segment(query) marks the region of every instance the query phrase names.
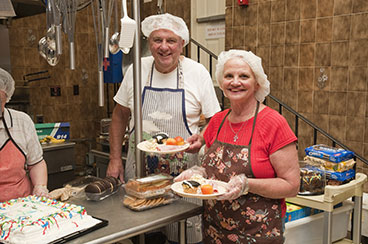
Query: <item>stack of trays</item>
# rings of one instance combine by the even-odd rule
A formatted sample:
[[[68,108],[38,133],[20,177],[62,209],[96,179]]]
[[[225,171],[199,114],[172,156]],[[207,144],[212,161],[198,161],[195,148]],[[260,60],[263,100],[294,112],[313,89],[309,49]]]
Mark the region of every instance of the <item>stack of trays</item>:
[[[124,187],[126,194],[123,201],[124,206],[131,209],[136,211],[140,211],[168,204],[174,201],[175,199],[174,195],[171,193],[170,188],[173,178],[172,176],[165,174],[155,174],[142,178],[129,180],[123,187]]]
[[[327,185],[340,185],[348,182],[355,178],[355,173],[354,166],[356,162],[355,162],[354,158],[354,152],[339,148],[336,148],[321,144],[317,145],[311,146],[305,149],[306,154],[305,161],[310,163],[316,165],[318,170],[326,175]]]

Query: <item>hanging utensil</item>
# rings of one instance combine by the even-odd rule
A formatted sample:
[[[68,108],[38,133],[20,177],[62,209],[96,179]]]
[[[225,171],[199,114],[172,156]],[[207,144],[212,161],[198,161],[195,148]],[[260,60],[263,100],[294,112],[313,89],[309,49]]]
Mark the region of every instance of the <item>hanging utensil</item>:
[[[75,23],[76,15],[77,9],[76,11],[77,5],[77,1],[73,0],[66,0],[66,17],[65,15],[66,21],[66,30],[68,37],[69,44],[70,62],[70,68],[71,70],[75,70],[75,46],[74,41]]]
[[[53,12],[54,4],[54,0],[50,0],[47,2],[46,11],[46,23],[47,29],[46,36],[41,38],[39,41],[38,45],[38,49],[39,53],[51,66],[55,66],[58,62],[59,60],[59,56],[56,51],[56,40],[54,18]]]
[[[106,11],[104,11],[104,58],[109,58],[109,27],[110,25],[114,0],[110,0],[108,6],[108,10]]]
[[[122,0],[122,1],[124,16],[121,20],[121,27],[120,36],[119,47],[122,48],[123,52],[126,53],[128,48],[130,49],[133,45],[136,28],[136,21],[130,18],[127,13],[127,5],[126,0]]]
[[[96,43],[97,54],[98,62],[97,60],[98,68],[98,95],[99,93],[98,102],[99,106],[102,107],[104,106],[104,91],[103,87],[104,83],[103,78],[103,61],[102,63],[103,57],[102,41],[103,39],[103,28],[102,30],[103,22],[103,11],[102,9],[103,5],[102,0],[97,0],[96,3],[96,9],[93,2],[92,3],[92,11],[93,21],[95,33]]]
[[[55,32],[56,50],[57,54],[60,55],[62,54],[62,40],[61,31],[62,33],[61,26],[61,12],[59,8],[58,9],[58,5],[59,3],[59,5],[63,3],[63,1],[58,1],[58,4],[54,1],[56,0],[49,0],[51,3],[53,16],[53,20],[55,27]]]
[[[157,7],[158,11],[157,9],[157,14],[163,14],[164,12],[162,7],[163,1],[164,0],[157,0],[157,5],[158,9]]]
[[[114,0],[114,21],[114,33],[111,37],[109,41],[109,50],[112,54],[116,54],[119,50],[119,42],[120,38],[118,18],[118,9],[117,0]]]

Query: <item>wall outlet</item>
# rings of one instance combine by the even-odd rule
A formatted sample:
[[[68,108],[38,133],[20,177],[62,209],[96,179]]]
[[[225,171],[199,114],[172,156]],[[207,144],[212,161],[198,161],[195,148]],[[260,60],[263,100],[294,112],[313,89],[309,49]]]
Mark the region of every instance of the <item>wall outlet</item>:
[[[42,115],[36,115],[36,123],[43,123],[44,121],[44,116]]]
[[[57,87],[50,87],[50,95],[53,96],[61,96],[61,89],[58,85]]]
[[[79,95],[79,85],[74,85],[73,88],[73,95]]]

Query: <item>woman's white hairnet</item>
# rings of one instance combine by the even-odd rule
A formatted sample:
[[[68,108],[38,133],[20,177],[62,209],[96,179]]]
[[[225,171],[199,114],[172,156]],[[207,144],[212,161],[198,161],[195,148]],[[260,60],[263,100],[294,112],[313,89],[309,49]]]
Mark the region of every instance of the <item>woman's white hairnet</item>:
[[[187,26],[183,19],[179,17],[172,15],[168,13],[164,13],[166,14],[153,15],[146,18],[142,21],[141,25],[143,34],[147,37],[149,37],[149,36],[153,31],[161,29],[166,29],[171,31],[182,38],[185,41],[184,46],[188,44],[189,42],[189,31]]]
[[[6,71],[4,69],[0,68],[0,90],[4,91],[6,95],[7,99],[6,102],[9,102],[14,92],[15,88],[15,82],[11,75]]]
[[[239,58],[246,62],[250,67],[255,75],[256,80],[260,87],[255,94],[257,101],[263,102],[265,98],[270,92],[270,83],[267,78],[267,76],[264,71],[262,66],[262,62],[261,58],[257,56],[250,51],[238,50],[232,49],[234,50],[225,51],[221,52],[218,58],[218,62],[216,66],[216,79],[221,89],[222,89],[223,76],[224,66],[227,61],[233,58]]]

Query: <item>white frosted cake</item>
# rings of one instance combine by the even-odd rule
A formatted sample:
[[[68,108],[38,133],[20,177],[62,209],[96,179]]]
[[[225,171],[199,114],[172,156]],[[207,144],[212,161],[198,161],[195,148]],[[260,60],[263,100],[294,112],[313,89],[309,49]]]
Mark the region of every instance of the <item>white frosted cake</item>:
[[[95,225],[101,221],[93,218],[88,215],[84,207],[72,204],[50,199],[43,197],[29,196],[22,198],[14,199],[4,202],[0,202],[0,242],[9,243],[48,243],[72,233],[88,228]]]

